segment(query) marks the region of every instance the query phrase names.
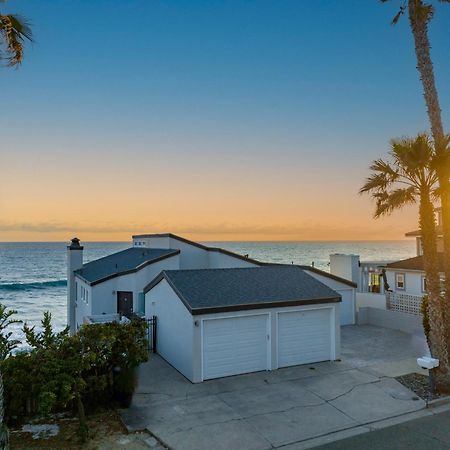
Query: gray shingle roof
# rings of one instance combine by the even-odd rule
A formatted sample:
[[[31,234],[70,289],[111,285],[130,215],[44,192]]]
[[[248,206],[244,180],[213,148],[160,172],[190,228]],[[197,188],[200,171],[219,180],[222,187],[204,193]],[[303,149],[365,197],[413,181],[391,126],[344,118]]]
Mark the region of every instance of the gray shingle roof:
[[[225,269],[173,270],[164,271],[143,290],[147,292],[164,278],[165,278],[189,310],[194,314],[244,309],[262,308],[266,307],[329,302],[340,302],[340,295],[336,292],[307,273],[302,268],[295,266],[266,266],[264,267]]]
[[[112,278],[129,273],[135,272],[149,264],[156,262],[179,253],[179,250],[167,249],[159,249],[137,248],[133,247],[96,260],[85,264],[85,265],[74,273],[88,282],[93,285],[106,280]]]
[[[411,258],[390,263],[386,264],[386,268],[391,269],[411,270],[424,271],[424,259],[423,255]],[[438,253],[438,268],[440,272],[444,272],[444,253]]]

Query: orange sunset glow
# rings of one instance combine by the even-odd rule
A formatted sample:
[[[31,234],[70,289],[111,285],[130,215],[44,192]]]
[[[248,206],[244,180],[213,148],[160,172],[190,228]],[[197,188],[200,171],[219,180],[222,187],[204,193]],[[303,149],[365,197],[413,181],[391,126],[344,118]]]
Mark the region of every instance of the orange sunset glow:
[[[189,154],[179,156],[158,154],[154,162],[149,149],[146,163],[137,163],[126,154],[110,153],[87,160],[88,150],[76,161],[72,161],[70,147],[61,154],[54,154],[44,157],[37,152],[24,163],[14,156],[8,157],[7,164],[11,169],[2,178],[2,190],[9,193],[1,198],[1,209],[4,214],[0,222],[0,236],[3,241],[62,241],[76,234],[86,240],[129,240],[132,233],[172,231],[198,240],[307,240],[400,239],[408,231],[416,227],[415,208],[410,208],[391,217],[374,221],[371,216],[372,208],[368,198],[359,196],[357,190],[364,171],[360,170],[360,177],[345,173],[342,166],[338,173],[326,167],[321,168],[319,178],[312,168],[316,162],[312,159],[309,163],[293,157],[291,161],[280,164],[275,152],[257,160],[255,155],[227,155],[214,164],[215,168],[209,171],[204,155]],[[236,167],[234,157],[239,158],[240,162]]]

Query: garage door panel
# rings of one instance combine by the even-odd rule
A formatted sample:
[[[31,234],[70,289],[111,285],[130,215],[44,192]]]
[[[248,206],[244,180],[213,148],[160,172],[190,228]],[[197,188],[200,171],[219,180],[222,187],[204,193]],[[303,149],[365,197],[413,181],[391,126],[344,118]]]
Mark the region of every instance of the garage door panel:
[[[331,359],[331,330],[330,325],[331,309],[318,309],[314,310],[297,311],[282,313],[278,313],[278,367],[284,367],[289,366],[329,360]]]
[[[208,379],[267,369],[267,315],[259,315],[207,320],[203,321],[203,378]]]

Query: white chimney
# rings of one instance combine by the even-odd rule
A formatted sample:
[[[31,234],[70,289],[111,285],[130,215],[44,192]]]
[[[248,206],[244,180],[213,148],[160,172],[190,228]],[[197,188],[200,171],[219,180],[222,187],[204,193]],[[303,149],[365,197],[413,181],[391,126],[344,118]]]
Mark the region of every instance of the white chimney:
[[[71,240],[71,244],[67,248],[67,322],[70,329],[70,334],[75,334],[76,330],[76,297],[77,295],[74,271],[75,271],[83,267],[83,246],[80,245],[80,240],[76,237]]]
[[[359,255],[334,254],[330,254],[330,273],[345,279],[353,282],[359,285],[360,277],[360,272]]]

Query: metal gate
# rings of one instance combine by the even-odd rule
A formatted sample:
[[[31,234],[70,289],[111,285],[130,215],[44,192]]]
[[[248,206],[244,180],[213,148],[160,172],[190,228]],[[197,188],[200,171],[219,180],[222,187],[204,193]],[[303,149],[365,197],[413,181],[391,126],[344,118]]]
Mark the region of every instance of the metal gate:
[[[146,319],[147,321],[148,343],[148,348],[152,353],[156,353],[157,343],[157,318],[156,316],[152,316],[152,318]]]

